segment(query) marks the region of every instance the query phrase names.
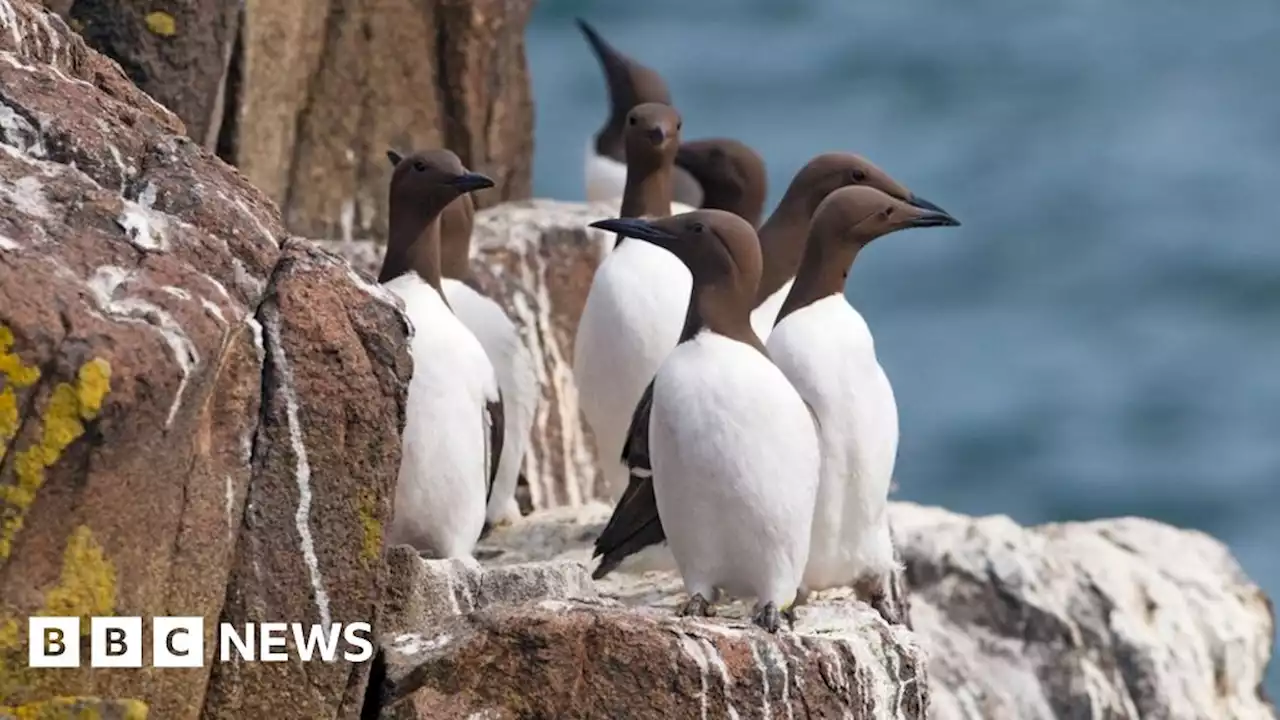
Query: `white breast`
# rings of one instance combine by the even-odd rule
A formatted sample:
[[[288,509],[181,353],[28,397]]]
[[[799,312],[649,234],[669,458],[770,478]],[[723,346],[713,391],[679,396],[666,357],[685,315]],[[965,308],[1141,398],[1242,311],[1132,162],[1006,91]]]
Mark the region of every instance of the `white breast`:
[[[384,285],[402,299],[415,332],[409,344],[414,366],[408,394],[394,517],[387,539],[389,543],[406,543],[439,557],[469,556],[483,526],[488,479],[487,432],[483,411],[487,402],[497,399],[497,383],[493,367],[476,337],[450,311],[436,291],[411,272]]]
[[[894,564],[886,507],[896,456],[899,432],[897,410],[892,388],[877,359],[873,339],[863,317],[840,295],[833,295],[790,314],[779,323],[767,341],[770,355],[813,409],[818,418],[823,459],[822,478],[804,584],[811,590],[847,585],[867,573],[886,573]]]
[[[794,279],[787,281],[783,286],[772,294],[758,307],[751,314],[751,324],[757,335],[763,343],[767,341],[773,329],[778,315],[794,283]]]
[[[650,441],[657,505],[669,543],[689,593],[708,593],[717,586],[735,595],[750,595],[783,608],[793,598],[807,557],[819,469],[818,444],[813,421],[803,401],[776,366],[752,347],[705,331],[692,341],[680,344],[663,364],[655,384]]]
[[[597,269],[575,336],[574,371],[582,410],[595,438],[600,464],[615,498],[625,489],[628,474],[619,457],[635,406],[663,360],[680,339],[693,281],[687,268],[669,252],[633,238],[620,244]]]
[[[504,403],[504,442],[492,495],[488,504],[487,517],[490,522],[513,521],[520,517],[514,496],[518,477],[527,448],[539,396],[539,391],[531,353],[523,341],[515,325],[499,304],[458,280],[445,279],[441,285],[456,316],[476,337],[494,367]]]

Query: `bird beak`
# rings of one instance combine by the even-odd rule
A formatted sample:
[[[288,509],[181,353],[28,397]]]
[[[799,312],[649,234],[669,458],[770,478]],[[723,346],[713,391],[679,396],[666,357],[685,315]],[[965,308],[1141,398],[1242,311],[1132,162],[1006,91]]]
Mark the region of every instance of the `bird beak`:
[[[928,209],[929,210],[922,210],[919,215],[909,220],[906,224],[907,227],[915,228],[930,227],[953,227],[960,226],[961,223],[945,211]]]
[[[637,218],[618,218],[596,221],[589,226],[616,233],[624,237],[629,237],[652,243],[661,247],[669,247],[672,242],[676,240],[677,236],[645,220]]]
[[[908,226],[913,227],[959,226],[961,223],[939,206],[926,199],[911,193],[906,202],[923,211],[921,214],[911,220]]]
[[[468,172],[457,176],[452,179],[449,184],[460,192],[467,193],[483,189],[491,188],[495,186],[494,181],[488,177],[482,174],[473,172]]]
[[[908,203],[918,208],[929,211],[946,214],[945,210],[930,201],[912,193],[907,199]]]
[[[399,164],[403,158],[401,154],[391,148],[386,151],[386,156],[393,167]]]
[[[658,126],[647,130],[647,135],[652,144],[656,146],[662,144],[666,137],[664,130]]]

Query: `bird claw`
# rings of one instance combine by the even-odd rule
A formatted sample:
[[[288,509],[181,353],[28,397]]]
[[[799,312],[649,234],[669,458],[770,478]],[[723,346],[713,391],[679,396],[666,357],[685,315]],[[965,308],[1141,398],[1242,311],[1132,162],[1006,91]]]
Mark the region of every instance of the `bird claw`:
[[[679,608],[678,615],[682,617],[714,617],[716,613],[715,609],[707,599],[700,594],[696,593],[690,597],[688,601]]]
[[[780,613],[775,603],[769,602],[762,606],[758,606],[756,611],[752,617],[752,622],[763,629],[770,633],[777,633],[780,628],[782,613]]]

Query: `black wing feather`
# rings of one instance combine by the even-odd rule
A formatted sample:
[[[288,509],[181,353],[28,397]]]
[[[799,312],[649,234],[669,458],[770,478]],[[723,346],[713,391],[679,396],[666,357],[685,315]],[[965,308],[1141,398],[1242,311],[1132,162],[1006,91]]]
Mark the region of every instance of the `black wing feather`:
[[[633,414],[627,438],[624,443],[622,459],[630,470],[629,484],[602,533],[595,542],[594,555],[602,558],[593,575],[593,579],[601,579],[628,557],[650,546],[666,542],[665,533],[658,513],[652,480],[652,470],[649,453],[649,424],[653,401],[653,381],[645,391]]]
[[[488,425],[489,440],[488,447],[488,483],[486,495],[486,503],[491,497],[504,444],[505,410],[501,390],[499,390],[497,400],[485,403],[485,419]]]

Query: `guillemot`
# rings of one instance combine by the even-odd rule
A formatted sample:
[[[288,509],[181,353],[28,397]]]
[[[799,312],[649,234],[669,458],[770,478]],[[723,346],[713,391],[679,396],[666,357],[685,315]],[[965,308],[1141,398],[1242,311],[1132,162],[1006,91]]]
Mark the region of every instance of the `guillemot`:
[[[855,186],[834,191],[819,206],[812,221],[802,262],[767,343],[769,354],[818,417],[822,470],[802,593],[849,585],[891,624],[905,621],[887,601],[887,581],[897,565],[886,511],[899,438],[898,412],[892,388],[876,356],[874,341],[866,322],[844,295],[846,276],[859,251],[877,237],[908,228],[960,225],[945,211],[920,208],[869,187]]]
[[[440,257],[443,294],[454,313],[479,341],[495,369],[504,407],[504,439],[493,488],[486,511],[486,523],[490,526],[506,525],[520,518],[520,510],[514,498],[540,395],[532,355],[513,322],[501,305],[483,293],[472,269],[471,258],[471,240],[474,224],[475,206],[470,194],[463,194],[449,204],[440,215]],[[403,156],[389,149],[387,155],[393,166],[399,163]]]
[[[744,219],[725,211],[703,210],[658,220],[622,219],[600,221],[592,225],[646,242],[673,254],[691,270],[693,289],[679,343],[663,362],[653,381],[648,434],[657,511],[690,599],[680,608],[680,615],[711,615],[715,590],[758,599],[752,622],[774,633],[794,600],[809,549],[810,529],[819,476],[819,450],[814,418],[798,393],[768,356],[750,324],[749,314],[761,270],[761,255],[754,229]]]
[[[408,389],[394,517],[386,537],[390,543],[406,543],[435,557],[461,557],[470,555],[485,523],[486,503],[492,489],[504,442],[504,408],[496,374],[481,344],[453,312],[442,289],[439,214],[460,195],[495,186],[490,178],[467,170],[457,156],[445,149],[415,153],[397,162],[390,183],[389,238],[378,282],[400,297],[414,331],[409,347],[415,365]]]
[[[575,336],[574,375],[583,414],[594,435],[598,457],[610,494],[616,498],[627,485],[628,472],[619,457],[634,410],[662,360],[676,345],[692,285],[689,270],[672,255],[651,244],[621,238],[595,272]],[[625,120],[628,167],[628,175],[621,213],[625,217],[664,217],[671,213],[673,160],[679,143],[680,117],[672,107],[650,102],[633,108]]]

